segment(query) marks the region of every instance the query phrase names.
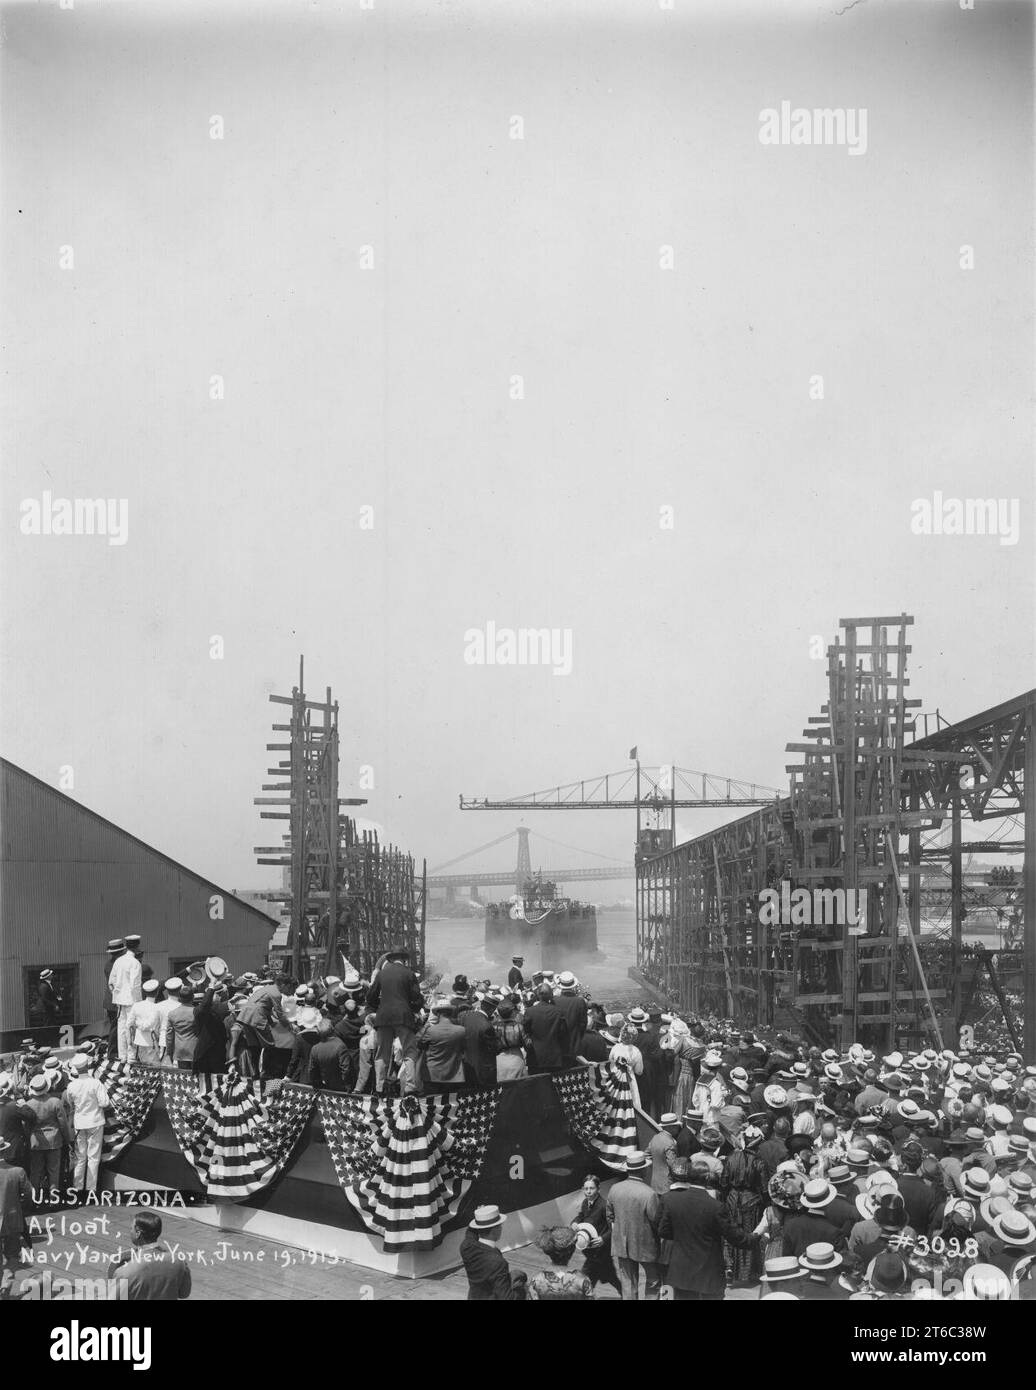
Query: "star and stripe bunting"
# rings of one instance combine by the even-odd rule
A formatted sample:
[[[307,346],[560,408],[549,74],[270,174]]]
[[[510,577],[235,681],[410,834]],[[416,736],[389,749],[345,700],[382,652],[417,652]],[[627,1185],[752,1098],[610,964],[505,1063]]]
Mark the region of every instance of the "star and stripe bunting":
[[[281,1173],[304,1129],[312,1109],[313,1092],[307,1087],[276,1081],[265,1082],[231,1073],[224,1075],[194,1074],[184,1071],[165,1071],[161,1079],[168,1117],[181,1149],[198,1174],[211,1200],[239,1200],[262,1190]]]
[[[435,1248],[443,1238],[443,1225],[455,1216],[463,1196],[481,1173],[500,1098],[500,1087],[476,1091],[397,1099],[318,1092],[318,1109],[339,1183],[369,1230],[382,1237],[384,1250],[391,1253]]]
[[[574,1137],[610,1168],[624,1170],[626,1157],[639,1147],[637,1133],[631,1075],[626,1064],[605,1062],[577,1068],[554,1074],[553,1084]]]
[[[112,1059],[101,1062],[94,1074],[105,1088],[108,1095],[110,1108],[105,1117],[101,1162],[112,1162],[139,1134],[161,1087],[162,1072],[158,1068]]]

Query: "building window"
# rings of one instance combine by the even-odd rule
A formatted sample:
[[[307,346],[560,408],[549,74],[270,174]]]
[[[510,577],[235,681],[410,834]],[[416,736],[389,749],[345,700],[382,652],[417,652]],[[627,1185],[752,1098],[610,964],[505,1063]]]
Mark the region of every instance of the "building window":
[[[23,984],[26,1026],[30,1028],[56,1027],[75,1023],[78,1015],[78,964],[41,964],[23,968]],[[49,979],[41,982],[40,975],[46,968],[53,972]]]

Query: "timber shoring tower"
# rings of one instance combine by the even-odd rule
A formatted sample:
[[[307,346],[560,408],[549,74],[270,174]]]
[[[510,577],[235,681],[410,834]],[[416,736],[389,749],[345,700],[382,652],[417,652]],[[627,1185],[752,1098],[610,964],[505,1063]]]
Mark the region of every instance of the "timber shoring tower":
[[[1029,1061],[1036,1060],[1036,862],[1036,820],[1026,814],[1026,788],[1031,785],[1036,691],[912,742],[918,701],[906,699],[906,630],[913,618],[842,619],[842,634],[828,650],[828,701],[804,732],[805,742],[787,746],[803,760],[789,765],[790,794],[739,820],[658,854],[637,854],[637,967],[642,976],[685,1010],[801,1032],[812,1042],[847,1046],[857,1038],[875,1045],[956,1045],[961,1015],[961,985],[975,961],[961,946],[961,819],[1024,815],[1023,948],[1015,975],[1022,989],[1023,1037],[1007,1025]],[[860,894],[861,926],[761,924],[760,893],[784,882],[803,889],[854,889]],[[951,824],[952,931],[948,943],[921,936],[922,830],[939,828],[947,818]],[[905,862],[900,858],[900,838],[908,838]]]
[[[256,846],[257,863],[289,869],[289,886],[286,892],[265,894],[267,900],[288,904],[290,968],[299,981],[316,975],[341,974],[345,960],[368,975],[378,959],[393,944],[405,945],[415,971],[423,972],[425,948],[425,864],[418,878],[413,857],[392,846],[382,846],[374,830],[359,831],[353,819],[340,811],[340,807],[366,805],[366,799],[338,797],[339,759],[338,708],[328,687],[324,702],[307,700],[304,689],[304,662],[300,657],[299,679],[290,696],[270,694],[271,703],[291,707],[290,723],[273,723],[274,734],[288,734],[288,740],[266,744],[268,752],[284,754],[266,773],[281,780],[263,784],[262,789],[279,795],[253,798],[263,820],[288,820],[290,827],[280,846]]]

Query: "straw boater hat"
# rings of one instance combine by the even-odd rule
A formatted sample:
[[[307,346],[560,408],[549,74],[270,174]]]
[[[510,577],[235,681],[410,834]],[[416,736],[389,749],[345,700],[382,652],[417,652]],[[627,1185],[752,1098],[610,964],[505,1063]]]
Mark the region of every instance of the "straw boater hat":
[[[1008,1205],[1007,1210],[995,1214],[989,1223],[998,1239],[1006,1245],[1012,1247],[1026,1247],[1036,1242],[1036,1227],[1031,1220],[1021,1212]]]
[[[968,1169],[963,1174],[961,1184],[963,1195],[974,1200],[981,1202],[990,1196],[990,1175],[981,1167],[976,1166]]]
[[[766,1259],[764,1263],[764,1271],[761,1277],[762,1282],[769,1284],[800,1278],[803,1272],[798,1259],[793,1256],[780,1256]]]
[[[821,1210],[835,1200],[837,1194],[835,1188],[825,1179],[816,1179],[806,1183],[800,1199],[802,1207],[807,1210]]]
[[[659,1122],[660,1128],[679,1128],[681,1125],[681,1118],[674,1112],[667,1112],[661,1115]]]
[[[489,1230],[503,1225],[505,1218],[501,1215],[498,1205],[484,1205],[476,1208],[472,1219],[469,1223],[469,1229],[476,1230]]]
[[[39,977],[41,981],[49,980],[53,975],[53,969],[47,968],[40,972]]]
[[[745,1091],[749,1091],[749,1080],[747,1071],[743,1068],[737,1067],[730,1071],[730,1079],[733,1084],[738,1090]]]
[[[643,1151],[635,1150],[627,1154],[625,1162],[626,1173],[640,1172],[652,1166],[651,1161]]]
[[[830,1243],[823,1242],[808,1245],[804,1254],[800,1256],[798,1262],[803,1269],[815,1271],[834,1270],[842,1264],[842,1258]]]
[[[776,1085],[771,1085],[764,1088],[763,1098],[766,1105],[772,1109],[782,1109],[788,1105],[788,1095],[784,1088]]]
[[[1010,1277],[1002,1270],[992,1264],[975,1264],[966,1269],[963,1279],[963,1298],[967,1301],[1011,1301],[1013,1291]]]
[[[898,1185],[893,1175],[885,1170],[880,1169],[869,1175],[865,1191],[858,1194],[854,1203],[862,1219],[873,1219],[877,1211],[882,1195],[888,1193],[899,1193]]]
[[[566,993],[574,992],[578,987],[578,981],[572,972],[568,971],[562,971],[558,978],[558,983],[562,991]]]
[[[36,1095],[41,1095],[49,1089],[49,1081],[47,1076],[40,1072],[29,1080],[29,1089]]]

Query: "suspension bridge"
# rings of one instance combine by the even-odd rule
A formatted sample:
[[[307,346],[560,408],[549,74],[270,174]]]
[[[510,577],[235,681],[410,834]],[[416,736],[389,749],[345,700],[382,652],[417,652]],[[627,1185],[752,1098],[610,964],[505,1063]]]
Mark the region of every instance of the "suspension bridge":
[[[596,860],[595,864],[560,868],[547,863],[538,864],[559,886],[578,882],[625,881],[632,885],[636,870],[631,862],[623,862],[593,851],[565,844],[519,826],[496,838],[434,868],[428,875],[427,883],[429,890],[444,890],[448,901],[454,897],[459,889],[468,889],[471,896],[477,898],[479,887],[505,887],[516,893],[533,871],[529,844],[530,834],[551,847]],[[516,841],[516,860],[513,868],[489,871],[456,867],[463,862],[511,841]]]

